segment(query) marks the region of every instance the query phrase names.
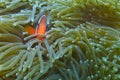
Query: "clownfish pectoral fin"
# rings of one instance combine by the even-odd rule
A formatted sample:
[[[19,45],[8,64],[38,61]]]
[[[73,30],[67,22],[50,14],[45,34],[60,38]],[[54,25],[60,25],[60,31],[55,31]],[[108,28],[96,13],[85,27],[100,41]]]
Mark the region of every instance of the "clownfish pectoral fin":
[[[30,36],[31,35],[35,33],[35,29],[31,26],[26,26],[25,28],[25,32],[26,30]]]
[[[36,34],[45,35],[47,27],[47,22],[46,24],[47,18],[46,20],[46,15],[42,15],[44,16],[41,16],[38,22],[38,24],[35,31]],[[39,36],[36,38],[40,38],[38,39],[44,40],[44,37]]]

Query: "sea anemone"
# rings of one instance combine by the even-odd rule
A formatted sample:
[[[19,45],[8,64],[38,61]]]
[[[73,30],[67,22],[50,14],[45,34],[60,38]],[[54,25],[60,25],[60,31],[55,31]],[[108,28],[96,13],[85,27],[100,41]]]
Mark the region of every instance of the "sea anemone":
[[[1,0],[0,3],[0,79],[4,80],[63,80],[116,80],[120,80],[120,23],[119,25],[120,17],[120,6],[119,8],[120,1],[118,0],[60,0],[62,1],[56,0]],[[44,14],[47,14],[47,22],[49,30],[45,35],[45,40],[40,40],[35,37],[40,34],[35,34],[29,35],[25,30],[25,26],[30,25],[35,26],[40,16]]]

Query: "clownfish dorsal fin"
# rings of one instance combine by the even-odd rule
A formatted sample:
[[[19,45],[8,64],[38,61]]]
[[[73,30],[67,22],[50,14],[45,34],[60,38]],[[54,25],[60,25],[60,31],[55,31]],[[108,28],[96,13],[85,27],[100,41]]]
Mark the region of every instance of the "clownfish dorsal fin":
[[[31,35],[35,33],[35,29],[31,26],[29,25],[25,27],[25,31],[27,31],[29,35]]]

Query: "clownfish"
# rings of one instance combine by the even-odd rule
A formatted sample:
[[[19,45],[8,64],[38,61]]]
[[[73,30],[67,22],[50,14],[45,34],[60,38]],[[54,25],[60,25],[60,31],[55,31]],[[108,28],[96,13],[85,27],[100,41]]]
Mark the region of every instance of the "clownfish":
[[[46,15],[42,15],[38,21],[38,23],[36,27],[36,29],[35,29],[31,26],[27,26],[25,27],[25,31],[29,32],[27,33],[31,35],[34,34],[39,34],[39,36],[35,37],[41,40],[44,40],[46,38],[40,35],[45,35],[45,34],[47,30],[47,25],[46,21],[47,23]]]
[[[35,33],[35,30],[32,26],[28,25],[29,26],[25,26],[25,31],[27,31],[29,35],[31,35]]]

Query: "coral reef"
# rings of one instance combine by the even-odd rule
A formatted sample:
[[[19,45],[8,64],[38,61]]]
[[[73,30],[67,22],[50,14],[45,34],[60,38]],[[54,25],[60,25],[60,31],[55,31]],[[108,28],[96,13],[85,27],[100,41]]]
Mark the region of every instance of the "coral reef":
[[[39,80],[120,80],[120,23],[119,25],[120,17],[120,6],[119,8],[120,0],[59,0],[1,0],[0,2],[0,80]],[[42,41],[34,37],[38,35],[38,34],[29,35],[24,29],[27,25],[31,25],[35,27],[36,24],[40,16],[45,13],[47,14],[47,23],[50,30],[46,34],[46,40]]]

